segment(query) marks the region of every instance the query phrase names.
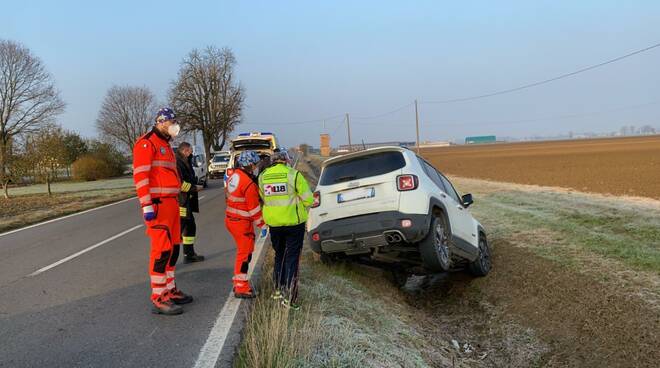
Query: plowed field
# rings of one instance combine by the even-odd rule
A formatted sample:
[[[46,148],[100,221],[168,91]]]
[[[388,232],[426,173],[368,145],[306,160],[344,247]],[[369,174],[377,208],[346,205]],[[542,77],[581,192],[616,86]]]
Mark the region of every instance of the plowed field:
[[[423,150],[421,154],[440,170],[447,174],[505,182],[569,188],[584,192],[590,192],[655,198],[660,200],[660,135],[653,136],[581,140],[455,146]]]

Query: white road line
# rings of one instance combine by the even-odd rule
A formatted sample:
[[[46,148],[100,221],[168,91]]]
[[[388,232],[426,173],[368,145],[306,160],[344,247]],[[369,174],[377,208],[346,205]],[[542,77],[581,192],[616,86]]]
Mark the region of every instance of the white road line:
[[[200,200],[201,200],[205,198],[204,194],[203,196],[201,196],[197,199]]]
[[[62,220],[94,211],[98,210],[135,199],[137,197],[133,197],[115,202],[105,205],[97,207],[80,212],[75,213],[61,217],[60,217],[28,226],[3,233],[0,234],[0,237],[4,236],[25,230],[47,224]]]
[[[234,298],[233,291],[229,293],[226,301],[215,322],[204,345],[201,349],[194,367],[197,368],[211,368],[215,367],[225,343],[225,342],[243,299]],[[259,238],[254,248],[260,249],[253,260],[256,267],[261,256],[264,251],[264,245],[266,238]],[[254,270],[254,266],[248,273],[250,277]]]
[[[101,246],[114,240],[128,233],[144,226],[142,223],[126,230],[107,239],[93,245],[69,256],[58,261],[54,263],[40,269],[27,276],[32,277],[49,270],[55,267],[73,259],[81,255]]]

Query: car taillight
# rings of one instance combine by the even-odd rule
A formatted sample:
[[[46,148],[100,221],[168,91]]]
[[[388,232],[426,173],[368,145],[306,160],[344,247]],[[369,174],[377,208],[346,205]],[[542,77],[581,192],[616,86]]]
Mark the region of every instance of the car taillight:
[[[312,238],[313,241],[319,241],[320,239],[320,235],[317,233],[313,233]]]
[[[313,193],[313,197],[314,201],[311,207],[314,208],[320,206],[321,202],[321,198],[320,193],[321,192],[317,191]]]
[[[397,189],[400,191],[407,191],[417,189],[418,185],[418,177],[415,175],[409,174],[405,174],[407,175],[401,175],[397,176]]]

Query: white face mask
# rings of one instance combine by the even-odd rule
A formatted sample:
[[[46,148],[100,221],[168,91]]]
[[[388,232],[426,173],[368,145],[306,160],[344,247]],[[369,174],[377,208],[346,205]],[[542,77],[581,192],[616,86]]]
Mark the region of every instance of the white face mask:
[[[252,172],[255,177],[257,177],[260,171],[259,172],[259,168],[255,168]]]
[[[177,136],[179,134],[180,130],[180,125],[178,124],[173,124],[168,127],[168,135],[173,138]]]

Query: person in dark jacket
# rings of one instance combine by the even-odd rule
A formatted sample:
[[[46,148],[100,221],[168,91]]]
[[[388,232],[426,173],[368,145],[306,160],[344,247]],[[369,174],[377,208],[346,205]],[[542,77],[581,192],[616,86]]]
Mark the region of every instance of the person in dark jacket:
[[[196,184],[198,182],[193,169],[192,156],[192,146],[187,142],[182,142],[177,149],[176,159],[177,163],[177,169],[181,182],[181,190],[178,198],[179,202],[182,238],[184,257],[184,263],[200,262],[204,260],[204,256],[199,255],[195,253],[194,246],[196,231],[196,225],[193,213],[199,211],[198,191],[202,188]]]

